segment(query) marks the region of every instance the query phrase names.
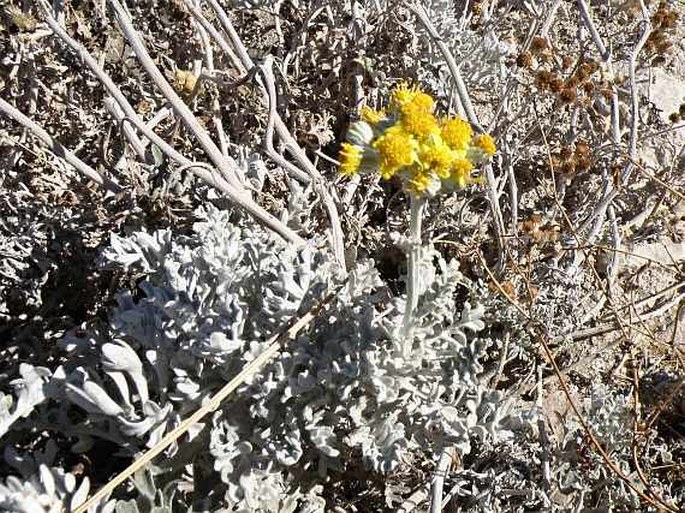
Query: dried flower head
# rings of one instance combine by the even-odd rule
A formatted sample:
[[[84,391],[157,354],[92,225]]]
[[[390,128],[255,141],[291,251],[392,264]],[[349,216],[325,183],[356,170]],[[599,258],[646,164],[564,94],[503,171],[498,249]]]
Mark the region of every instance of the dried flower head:
[[[188,94],[192,93],[196,86],[197,82],[197,78],[192,72],[185,70],[176,70],[174,77],[173,86],[178,92]]]
[[[559,93],[563,90],[564,86],[564,80],[557,76],[550,80],[548,87],[550,91],[555,93]]]
[[[562,58],[561,63],[561,67],[564,71],[565,70],[569,69],[573,64],[575,59],[572,57],[568,55],[564,55]]]
[[[531,46],[531,50],[536,53],[546,50],[550,48],[549,41],[545,38],[540,36],[536,36],[532,39]]]
[[[575,153],[578,155],[590,156],[590,147],[587,143],[583,142],[578,142],[577,144],[576,142]]]
[[[517,56],[516,63],[518,67],[529,69],[533,66],[533,56],[531,52],[526,50]]]
[[[569,87],[565,87],[558,96],[563,104],[569,104],[575,101],[577,97],[577,92],[575,88]]]
[[[550,82],[556,78],[556,74],[553,73],[547,70],[540,70],[536,75],[535,81],[535,85],[541,90],[545,90],[549,88]]]

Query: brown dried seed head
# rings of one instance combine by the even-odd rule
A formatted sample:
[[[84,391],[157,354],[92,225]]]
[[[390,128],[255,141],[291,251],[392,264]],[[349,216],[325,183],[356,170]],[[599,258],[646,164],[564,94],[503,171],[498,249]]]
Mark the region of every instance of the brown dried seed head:
[[[685,103],[682,103],[679,107],[679,114],[683,117],[685,117]]]
[[[590,73],[594,73],[599,70],[600,66],[598,62],[593,59],[589,59],[584,63],[589,66],[590,72]]]
[[[580,80],[576,77],[575,76],[567,79],[565,85],[568,88],[574,88],[580,85]]]
[[[658,27],[662,26],[662,24],[666,15],[665,14],[662,10],[658,10],[651,16],[651,21],[654,26]]]
[[[566,87],[568,88],[563,89],[559,95],[560,100],[565,104],[571,103],[575,101],[577,97],[577,93],[576,89],[571,87]]]
[[[674,28],[677,26],[679,15],[676,11],[670,11],[664,18],[661,25],[664,28],[669,29]]]
[[[576,162],[574,158],[567,160],[563,161],[559,169],[562,174],[569,176],[575,174],[576,170]]]
[[[657,29],[650,33],[647,42],[651,42],[655,46],[667,40],[667,35],[663,29]]]
[[[535,81],[535,85],[539,88],[543,90],[547,89],[551,80],[553,79],[555,75],[549,71],[545,70],[540,70],[536,75]]]
[[[570,56],[566,55],[565,54],[562,58],[561,62],[561,66],[563,70],[566,70],[570,68],[573,64],[575,59]]]
[[[672,49],[673,45],[674,44],[670,41],[664,41],[656,45],[655,52],[659,54],[664,54],[668,52]]]
[[[540,52],[549,48],[550,46],[548,40],[545,38],[540,36],[536,36],[532,39],[531,46],[531,50],[534,52]]]
[[[515,285],[510,281],[508,280],[503,282],[502,281],[501,287],[502,285],[502,290],[506,293],[509,298],[516,299],[517,297]]]
[[[529,69],[533,66],[533,54],[529,51],[524,51],[516,58],[516,63],[519,67]]]
[[[564,86],[564,81],[559,77],[555,77],[549,81],[549,88],[552,92],[557,93],[561,92],[563,90]]]
[[[554,55],[552,51],[550,50],[546,50],[544,51],[543,51],[538,54],[538,58],[541,62],[546,64],[550,64],[554,63]]]
[[[674,112],[669,115],[669,121],[673,123],[678,123],[676,122],[680,121],[680,115],[678,112]]]
[[[591,162],[592,164],[590,157],[586,155],[580,155],[576,157],[576,166],[578,170],[583,171],[587,171],[591,166]]]
[[[588,156],[590,155],[590,146],[585,142],[577,142],[576,145],[575,151],[577,155],[581,155]]]
[[[591,81],[587,81],[582,84],[583,91],[588,95],[593,93],[595,89],[595,83]]]
[[[560,159],[564,160],[564,161],[568,160],[572,158],[573,154],[572,150],[568,147],[565,147],[560,150],[559,155]]]
[[[548,164],[551,170],[557,170],[559,169],[561,165],[561,161],[558,156],[552,155]]]
[[[605,87],[606,88],[602,88],[600,92],[603,98],[607,101],[611,101],[612,96],[613,92],[611,88]]]
[[[586,80],[593,73],[592,68],[588,63],[584,63],[582,64],[581,64],[576,72],[576,76],[581,80]]]

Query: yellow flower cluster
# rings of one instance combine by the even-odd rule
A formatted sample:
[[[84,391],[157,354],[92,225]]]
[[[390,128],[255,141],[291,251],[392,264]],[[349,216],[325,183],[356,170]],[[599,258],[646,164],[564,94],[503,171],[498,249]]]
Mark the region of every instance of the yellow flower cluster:
[[[376,171],[387,181],[398,175],[406,190],[417,195],[433,195],[440,191],[462,188],[476,180],[471,175],[476,166],[483,163],[496,152],[496,146],[491,136],[487,134],[474,135],[471,125],[466,121],[458,117],[439,119],[434,115],[435,106],[433,98],[419,88],[400,84],[391,94],[388,112],[362,107],[361,120],[354,123],[348,131],[347,142],[343,143],[340,152],[340,172],[346,175]]]

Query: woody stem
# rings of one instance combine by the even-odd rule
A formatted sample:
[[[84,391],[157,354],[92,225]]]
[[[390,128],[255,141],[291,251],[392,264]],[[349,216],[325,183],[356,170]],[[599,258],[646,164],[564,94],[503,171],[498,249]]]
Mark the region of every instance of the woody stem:
[[[402,328],[403,348],[403,356],[407,357],[411,354],[413,338],[413,318],[418,303],[419,293],[419,273],[421,246],[421,227],[423,210],[425,205],[425,199],[410,193],[410,228],[409,247],[407,251],[407,271],[406,290],[407,296]]]

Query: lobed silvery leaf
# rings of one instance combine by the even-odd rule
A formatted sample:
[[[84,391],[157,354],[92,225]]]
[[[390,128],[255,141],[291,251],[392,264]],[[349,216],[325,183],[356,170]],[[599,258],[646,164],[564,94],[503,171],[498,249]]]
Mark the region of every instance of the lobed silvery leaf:
[[[41,404],[46,399],[45,386],[51,376],[51,372],[45,368],[32,366],[26,363],[21,363],[19,367],[19,373],[21,377],[11,381],[10,384],[15,389],[16,395],[16,399],[9,395],[0,394],[0,438],[8,431],[12,424],[21,418],[28,417],[37,405]]]

